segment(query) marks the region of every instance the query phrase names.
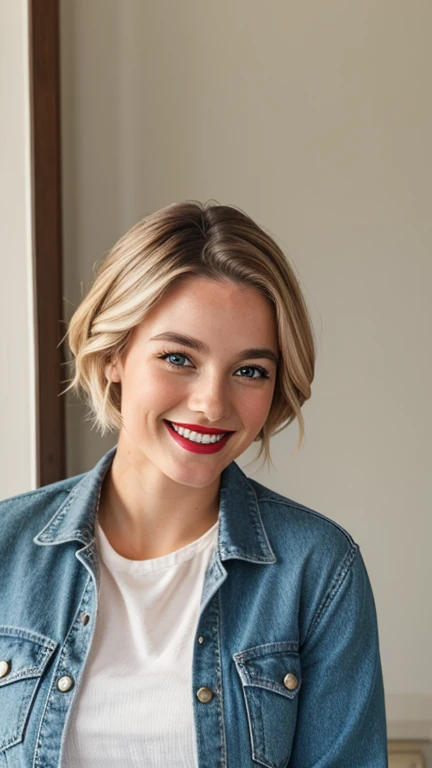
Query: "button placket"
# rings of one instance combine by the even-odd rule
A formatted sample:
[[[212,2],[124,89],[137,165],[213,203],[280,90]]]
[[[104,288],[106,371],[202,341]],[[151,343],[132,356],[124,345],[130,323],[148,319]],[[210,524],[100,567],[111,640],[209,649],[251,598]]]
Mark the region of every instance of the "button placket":
[[[74,696],[77,682],[83,670],[89,651],[94,632],[94,622],[90,633],[85,627],[97,607],[95,603],[96,594],[95,583],[90,574],[85,584],[79,609],[67,635],[57,662],[53,675],[50,692],[42,721],[40,725],[39,737],[34,759],[34,768],[53,768],[59,764],[63,728],[67,720]],[[54,732],[52,727],[54,721],[57,725]]]
[[[210,599],[199,620],[193,663],[194,711],[194,719],[196,731],[198,758],[200,768],[214,768],[215,765],[226,766],[226,744],[224,722],[220,649],[219,614],[219,591]]]

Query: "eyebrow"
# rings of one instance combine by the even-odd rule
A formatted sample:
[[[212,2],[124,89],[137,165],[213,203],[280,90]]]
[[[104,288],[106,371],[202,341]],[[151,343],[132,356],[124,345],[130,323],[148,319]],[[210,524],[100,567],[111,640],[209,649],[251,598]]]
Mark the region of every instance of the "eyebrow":
[[[201,353],[206,353],[207,355],[211,351],[208,345],[201,341],[192,337],[178,334],[178,333],[168,331],[159,334],[149,339],[155,341],[162,340],[174,342],[190,348]],[[237,359],[250,358],[248,359],[264,358],[272,361],[276,366],[278,363],[278,358],[273,351],[267,348],[248,348],[237,355]]]

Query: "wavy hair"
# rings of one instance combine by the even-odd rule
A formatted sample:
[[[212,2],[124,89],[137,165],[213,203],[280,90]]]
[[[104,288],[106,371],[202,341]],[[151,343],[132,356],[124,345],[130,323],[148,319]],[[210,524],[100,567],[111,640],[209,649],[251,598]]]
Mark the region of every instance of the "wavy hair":
[[[236,207],[223,205],[213,202],[184,201],[170,205],[142,219],[121,237],[97,268],[95,280],[72,316],[66,334],[73,357],[69,364],[74,367],[73,376],[63,394],[71,389],[88,403],[92,425],[104,435],[122,428],[120,384],[107,379],[106,367],[125,353],[132,331],[158,302],[173,283],[191,276],[246,284],[260,290],[273,305],[277,325],[280,356],[272,404],[265,424],[255,439],[260,445],[255,461],[264,455],[266,462],[271,462],[269,439],[280,432],[297,418],[299,431],[296,449],[300,448],[305,432],[301,408],[304,402],[310,398],[315,364],[315,348],[312,325],[299,282],[292,267],[275,241],[247,215]]]

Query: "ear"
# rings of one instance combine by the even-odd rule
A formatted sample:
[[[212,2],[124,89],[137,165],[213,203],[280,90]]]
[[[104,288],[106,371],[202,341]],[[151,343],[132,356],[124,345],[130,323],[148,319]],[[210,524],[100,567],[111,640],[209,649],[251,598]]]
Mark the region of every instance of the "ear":
[[[108,380],[115,383],[119,383],[121,379],[117,369],[115,365],[114,364],[110,364],[106,366],[105,371],[105,375]]]

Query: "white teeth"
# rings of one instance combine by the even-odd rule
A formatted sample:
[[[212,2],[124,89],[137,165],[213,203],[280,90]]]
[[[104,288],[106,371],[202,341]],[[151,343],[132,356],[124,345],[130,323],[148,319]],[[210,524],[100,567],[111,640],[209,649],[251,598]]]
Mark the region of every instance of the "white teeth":
[[[207,444],[219,442],[221,440],[225,437],[225,434],[219,435],[213,435],[195,432],[190,430],[186,428],[180,427],[170,422],[170,423],[174,430],[182,436],[191,441],[202,444]]]

